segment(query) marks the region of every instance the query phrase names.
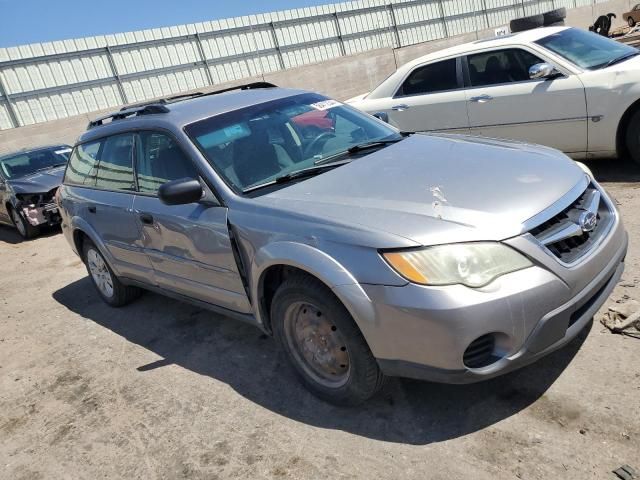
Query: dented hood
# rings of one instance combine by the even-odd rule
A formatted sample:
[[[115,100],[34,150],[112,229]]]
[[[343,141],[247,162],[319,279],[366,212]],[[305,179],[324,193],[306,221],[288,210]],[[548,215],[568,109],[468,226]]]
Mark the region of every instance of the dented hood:
[[[346,165],[259,198],[261,204],[316,219],[323,226],[333,223],[342,227],[349,226],[396,235],[420,245],[479,240],[500,240],[521,234],[525,222],[557,201],[586,177],[578,165],[557,150],[520,143],[456,135],[427,135],[417,134],[358,159]]]
[[[23,177],[13,178],[8,181],[9,183],[16,193],[32,194],[41,193],[46,193],[60,186],[63,179],[65,167],[63,166],[37,172]]]

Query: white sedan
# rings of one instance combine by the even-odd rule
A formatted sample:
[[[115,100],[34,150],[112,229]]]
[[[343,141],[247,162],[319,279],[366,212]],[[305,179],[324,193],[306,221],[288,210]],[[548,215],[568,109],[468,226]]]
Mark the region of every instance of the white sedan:
[[[586,31],[572,28],[553,27],[533,30],[513,35],[461,45],[425,56],[403,66],[370,93],[351,99],[347,103],[387,121],[403,131],[453,132],[520,140],[554,147],[576,159],[616,157],[628,152],[636,162],[640,162],[640,50]]]

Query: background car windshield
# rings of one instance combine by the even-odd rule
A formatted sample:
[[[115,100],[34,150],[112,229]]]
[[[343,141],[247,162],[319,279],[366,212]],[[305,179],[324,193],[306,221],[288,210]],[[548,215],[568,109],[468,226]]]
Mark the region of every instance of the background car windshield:
[[[0,159],[0,169],[4,177],[8,179],[21,177],[29,175],[41,170],[45,170],[57,166],[66,165],[72,149],[62,146],[53,148],[22,153]]]
[[[576,29],[567,29],[549,36],[537,41],[536,43],[561,56],[584,69],[596,69],[604,67],[611,61],[628,54],[638,53],[638,51],[632,47],[623,44],[594,33]]]
[[[316,94],[304,94],[258,105],[201,121],[187,127],[186,131],[214,167],[232,186],[241,191],[253,186],[269,182],[280,176],[311,167],[317,162],[341,153],[358,144],[401,137],[397,131],[370,116],[341,103]]]

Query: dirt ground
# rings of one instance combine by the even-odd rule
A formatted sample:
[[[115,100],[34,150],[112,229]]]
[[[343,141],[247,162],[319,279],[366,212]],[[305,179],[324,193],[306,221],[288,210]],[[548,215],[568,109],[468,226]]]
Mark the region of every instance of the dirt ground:
[[[21,242],[12,229],[0,227],[0,479],[95,479],[99,478],[190,479],[262,478],[331,479],[613,479],[612,470],[626,463],[640,470],[640,339],[610,334],[597,320],[566,348],[525,369],[485,383],[467,386],[449,386],[393,379],[384,394],[357,410],[336,408],[318,401],[301,387],[272,340],[255,329],[181,303],[150,294],[125,309],[113,310],[102,303],[86,277],[86,272],[59,232],[28,242]],[[590,165],[618,203],[631,237],[626,273],[608,303],[640,298],[640,169],[604,160]]]

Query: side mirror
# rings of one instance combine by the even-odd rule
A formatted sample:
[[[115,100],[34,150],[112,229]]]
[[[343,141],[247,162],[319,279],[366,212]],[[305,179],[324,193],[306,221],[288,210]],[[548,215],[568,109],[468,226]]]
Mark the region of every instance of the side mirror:
[[[202,186],[198,180],[191,178],[183,178],[163,184],[159,189],[158,196],[162,203],[169,205],[184,205],[199,202],[202,198],[204,193]]]
[[[551,65],[547,63],[540,63],[534,65],[530,67],[529,71],[529,75],[530,79],[535,80],[551,78],[558,73],[556,69]]]
[[[389,123],[389,117],[387,113],[385,112],[376,112],[378,113],[374,113],[373,116],[386,123]]]

